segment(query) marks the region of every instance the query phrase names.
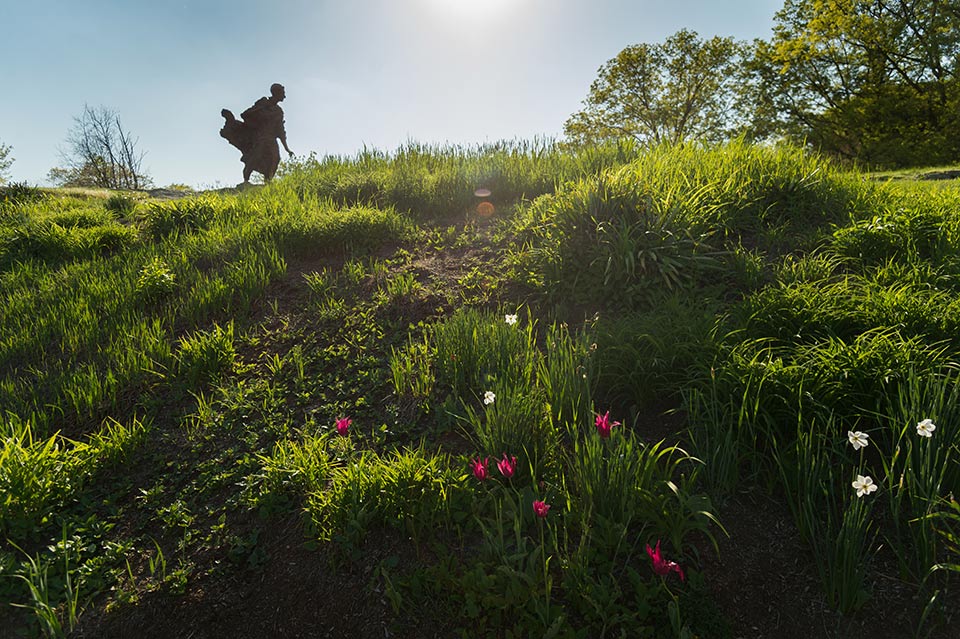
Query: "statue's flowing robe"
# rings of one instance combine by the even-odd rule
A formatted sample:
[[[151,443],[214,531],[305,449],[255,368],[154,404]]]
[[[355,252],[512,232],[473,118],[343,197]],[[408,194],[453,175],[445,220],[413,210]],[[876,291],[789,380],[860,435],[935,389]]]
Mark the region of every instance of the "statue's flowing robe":
[[[259,99],[255,104],[241,114],[242,121],[238,120],[228,111],[223,111],[226,122],[219,134],[242,152],[241,160],[247,168],[261,173],[270,179],[276,172],[280,159],[278,138],[285,139],[284,117],[283,112],[279,105],[264,97]]]

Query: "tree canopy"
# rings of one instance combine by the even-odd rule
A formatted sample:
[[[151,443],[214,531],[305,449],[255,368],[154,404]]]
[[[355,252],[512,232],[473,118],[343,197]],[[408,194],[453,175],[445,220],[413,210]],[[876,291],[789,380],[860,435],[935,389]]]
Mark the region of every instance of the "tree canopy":
[[[731,38],[716,37],[703,41],[694,31],[682,30],[658,44],[640,44],[627,47],[601,67],[581,110],[570,117],[564,127],[567,137],[578,142],[590,142],[627,136],[649,143],[678,143],[690,138],[718,140],[727,136],[734,125],[734,104],[737,83],[736,78],[742,46]]]
[[[786,140],[809,145],[834,156],[887,167],[960,161],[960,82],[956,76],[960,57],[960,0],[785,0],[783,8],[775,14],[772,38],[745,44],[721,36],[702,41],[694,32],[682,30],[661,43],[630,45],[600,68],[582,108],[565,122],[565,135],[580,143],[631,136],[643,142],[717,141],[741,134],[755,140]]]
[[[761,134],[777,133],[796,140],[804,139],[827,152],[873,164],[896,165],[950,161],[960,156],[960,97],[956,75],[960,46],[960,0],[788,0],[776,15],[773,39],[757,42],[749,66],[754,76],[754,130]]]

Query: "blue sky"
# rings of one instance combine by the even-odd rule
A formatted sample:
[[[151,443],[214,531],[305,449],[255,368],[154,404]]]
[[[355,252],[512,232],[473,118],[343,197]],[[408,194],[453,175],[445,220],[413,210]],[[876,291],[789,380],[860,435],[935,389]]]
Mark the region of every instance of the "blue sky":
[[[196,187],[234,185],[242,179],[239,152],[218,136],[224,106],[238,114],[277,82],[286,85],[285,114],[289,145],[298,154],[353,154],[365,146],[391,151],[406,142],[473,144],[539,136],[559,137],[566,118],[579,108],[599,67],[629,44],[661,41],[683,27],[707,37],[767,38],[782,0],[234,0],[0,0],[0,24],[6,25],[0,44],[0,142],[13,147],[12,179],[42,185],[49,169],[60,164],[58,153],[74,119],[86,104],[114,108],[146,154],[144,165],[158,186],[181,182]]]

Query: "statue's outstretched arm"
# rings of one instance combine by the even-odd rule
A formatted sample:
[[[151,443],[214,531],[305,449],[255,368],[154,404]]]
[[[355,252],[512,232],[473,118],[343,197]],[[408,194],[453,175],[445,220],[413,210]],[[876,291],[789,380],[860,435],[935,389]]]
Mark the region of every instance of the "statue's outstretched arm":
[[[293,151],[290,150],[287,144],[286,138],[286,134],[284,130],[281,130],[281,134],[278,136],[284,148],[287,152],[290,157],[294,155]]]

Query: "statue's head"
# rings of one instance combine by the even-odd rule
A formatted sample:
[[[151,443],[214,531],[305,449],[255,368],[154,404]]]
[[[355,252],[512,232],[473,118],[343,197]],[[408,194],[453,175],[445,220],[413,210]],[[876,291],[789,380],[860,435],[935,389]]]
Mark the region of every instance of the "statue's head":
[[[278,83],[273,83],[270,88],[271,96],[278,101],[282,101],[285,97],[285,91],[284,86]]]

